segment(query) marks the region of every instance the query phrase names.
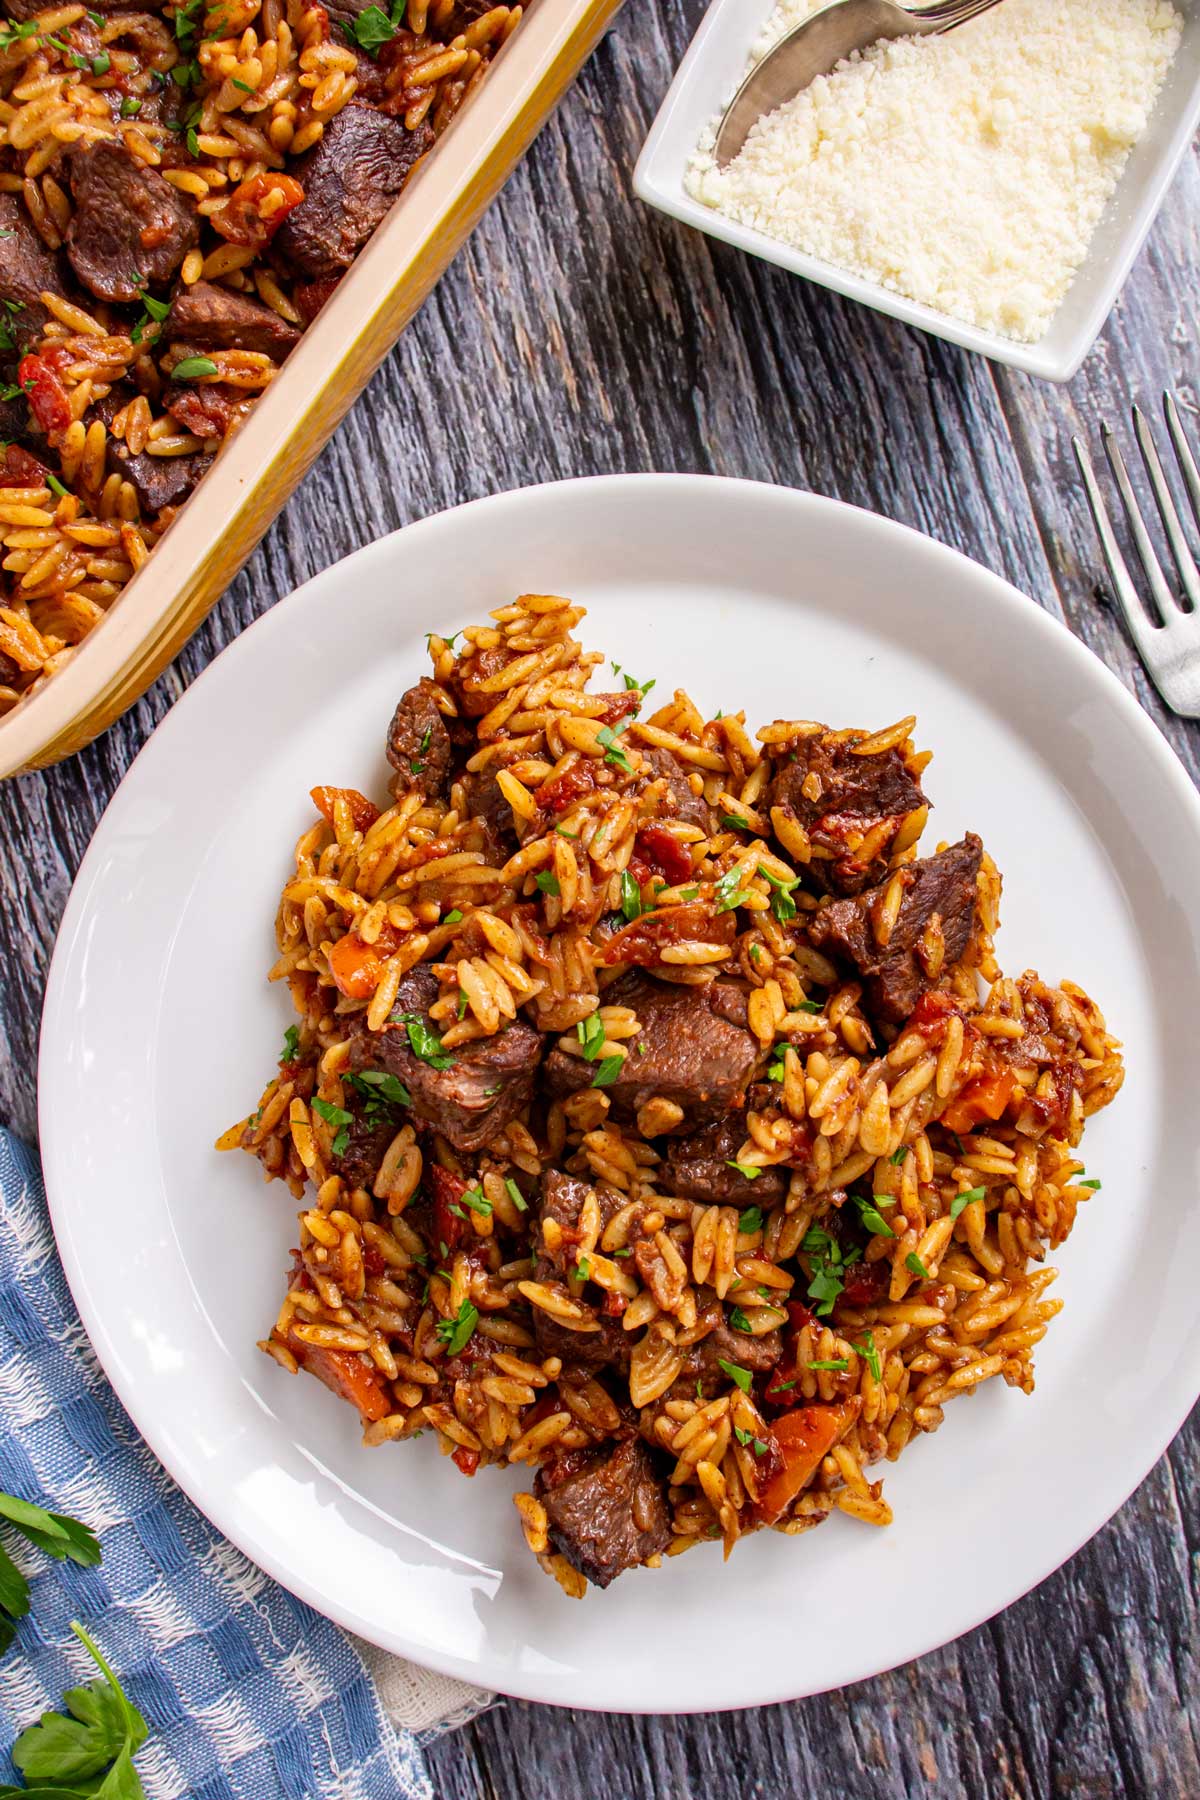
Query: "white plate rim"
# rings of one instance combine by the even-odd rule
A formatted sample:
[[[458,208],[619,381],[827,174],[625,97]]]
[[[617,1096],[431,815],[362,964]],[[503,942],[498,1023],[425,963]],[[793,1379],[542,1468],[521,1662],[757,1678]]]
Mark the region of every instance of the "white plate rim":
[[[51,1104],[56,1075],[75,1012],[69,981],[71,960],[85,924],[91,887],[100,863],[105,829],[143,779],[151,745],[169,745],[196,703],[192,699],[226,657],[250,655],[245,645],[273,629],[267,621],[297,596],[336,590],[351,571],[388,556],[394,538],[449,531],[462,516],[540,504],[545,496],[655,486],[660,491],[717,487],[746,494],[754,504],[800,507],[828,515],[857,514],[858,528],[895,541],[919,541],[926,553],[960,570],[964,599],[1012,614],[1087,672],[1103,697],[1121,713],[1173,790],[1200,844],[1200,797],[1168,741],[1115,675],[1065,625],[1002,577],[959,551],[913,528],[832,498],[758,481],[695,474],[622,474],[567,479],[510,489],[452,507],[374,541],[313,577],[243,630],[191,684],[134,760],[108,805],[78,870],[59,930],[48,978],[38,1059],[39,1125],[47,1199],[61,1261],[88,1336],[119,1398],[156,1458],[204,1515],[248,1558],[292,1593],[346,1629],[440,1673],[478,1684],[484,1678],[475,1661],[436,1652],[351,1611],[309,1577],[285,1566],[221,1495],[200,1497],[191,1479],[163,1455],[161,1433],[146,1419],[124,1365],[116,1334],[98,1307],[72,1234],[68,1133],[59,1133]],[[675,1706],[672,1712],[724,1711],[803,1698],[866,1679],[925,1656],[984,1624],[1037,1587],[1088,1543],[1140,1485],[1176,1437],[1200,1391],[1200,1340],[1194,1340],[1173,1366],[1155,1408],[1155,1426],[1138,1452],[1134,1477],[1107,1464],[1108,1479],[1079,1504],[1066,1544],[1033,1561],[1033,1573],[1000,1604],[972,1612],[952,1631],[915,1632],[904,1654],[827,1682],[806,1682],[800,1695],[785,1676],[750,1700],[705,1697],[697,1706]],[[518,1698],[588,1710],[616,1710],[600,1698],[524,1680],[505,1689]],[[651,1694],[645,1704],[620,1709],[647,1714],[658,1710]]]

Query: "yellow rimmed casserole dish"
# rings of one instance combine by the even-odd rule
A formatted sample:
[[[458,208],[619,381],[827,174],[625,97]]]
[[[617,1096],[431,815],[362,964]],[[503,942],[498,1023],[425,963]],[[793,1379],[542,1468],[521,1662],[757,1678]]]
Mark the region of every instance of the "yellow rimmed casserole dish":
[[[618,9],[622,0],[540,0],[527,14],[479,89],[421,166],[261,399],[152,554],[65,666],[0,718],[0,777],[48,765],[82,748],[132,705],[185,643],[237,573],[529,145]]]

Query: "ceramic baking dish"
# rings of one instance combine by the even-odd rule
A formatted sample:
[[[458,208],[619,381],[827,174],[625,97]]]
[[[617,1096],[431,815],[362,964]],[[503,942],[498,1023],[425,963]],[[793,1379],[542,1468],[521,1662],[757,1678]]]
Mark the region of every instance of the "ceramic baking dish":
[[[442,137],[233,441],[227,446],[146,564],[60,672],[0,719],[0,777],[53,763],[89,743],[139,697],[194,631],[236,574],[511,171],[595,44],[622,0],[537,0],[471,101]]]

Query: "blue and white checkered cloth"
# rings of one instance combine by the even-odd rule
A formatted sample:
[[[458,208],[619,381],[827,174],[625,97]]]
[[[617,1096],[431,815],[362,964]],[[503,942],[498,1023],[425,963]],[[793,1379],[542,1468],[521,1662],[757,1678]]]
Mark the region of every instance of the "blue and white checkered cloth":
[[[31,1152],[0,1129],[0,1489],[81,1519],[100,1537],[104,1561],[94,1569],[50,1560],[5,1534],[32,1588],[32,1609],[0,1664],[0,1779],[14,1780],[6,1755],[18,1732],[96,1671],[68,1629],[76,1617],[89,1628],[149,1724],[150,1736],[136,1761],[147,1795],[159,1800],[432,1800],[418,1737],[391,1725],[364,1662],[344,1632],[281,1589],[217,1534],[147,1450],[100,1370],[74,1307],[51,1237],[39,1166]]]

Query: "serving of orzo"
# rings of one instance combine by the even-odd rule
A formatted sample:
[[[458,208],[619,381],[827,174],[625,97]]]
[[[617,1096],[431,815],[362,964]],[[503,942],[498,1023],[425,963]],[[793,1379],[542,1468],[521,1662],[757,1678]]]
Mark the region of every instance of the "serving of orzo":
[[[221,448],[236,432],[430,148],[480,81],[522,17],[522,6],[474,0],[188,0],[110,0],[42,7],[25,0],[0,0],[0,714],[9,710],[62,666],[140,568]]]
[[[874,1468],[941,1424],[946,1403],[995,1377],[1031,1393],[1034,1351],[1059,1307],[1046,1261],[1098,1187],[1078,1152],[1085,1121],[1121,1088],[1123,1062],[1096,1006],[1075,984],[1001,974],[994,952],[1002,878],[976,835],[920,853],[931,804],[911,716],[877,730],[781,719],[754,731],[741,711],[704,719],[685,692],[603,663],[573,638],[583,610],[558,596],[525,595],[452,638],[430,637],[431,673],[401,697],[387,735],[392,795],[383,808],[353,787],[320,786],[278,907],[276,981],[287,982],[298,1016],[256,1110],[218,1141],[251,1151],[303,1208],[284,1303],[261,1347],[287,1372],[307,1371],[359,1410],[368,1446],[432,1432],[466,1476],[487,1464],[525,1466],[533,1479],[515,1503],[529,1547],[570,1594],[714,1538],[726,1549],[762,1526],[798,1535],[838,1510],[873,1526],[892,1519]]]

